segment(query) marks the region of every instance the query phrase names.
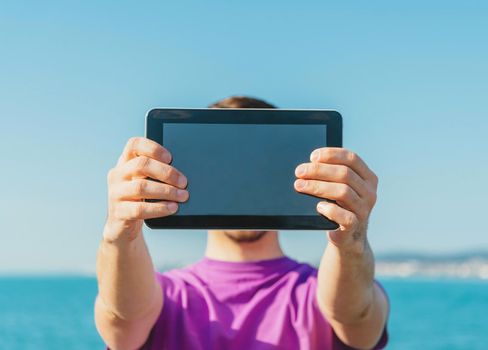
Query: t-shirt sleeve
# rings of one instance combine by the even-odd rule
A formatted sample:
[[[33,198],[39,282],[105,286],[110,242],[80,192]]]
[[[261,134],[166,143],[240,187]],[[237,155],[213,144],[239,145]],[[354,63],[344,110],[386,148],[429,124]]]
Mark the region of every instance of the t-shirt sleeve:
[[[388,343],[388,332],[387,325],[386,322],[381,335],[376,345],[370,350],[380,350],[385,348]],[[333,343],[334,345],[333,349],[336,350],[359,350],[349,346],[342,342],[338,337],[332,329],[333,337]],[[389,304],[389,299],[387,294],[384,288],[378,280],[373,280],[379,287],[383,292],[387,299]]]
[[[358,349],[347,345],[341,341],[339,337],[333,331],[333,349],[336,350],[358,350]],[[387,326],[386,323],[379,341],[376,344],[371,350],[380,350],[385,348],[388,342],[388,335]]]
[[[156,329],[161,317],[162,313],[162,310],[151,330],[145,342],[142,346],[137,349],[140,350],[146,350],[151,348],[155,334]],[[164,275],[157,271],[154,271],[154,274],[157,281],[163,288],[163,295],[167,289],[171,287],[167,285],[170,284],[168,280]],[[105,345],[105,350],[112,350],[106,344]],[[163,281],[164,279],[165,283],[163,285]]]

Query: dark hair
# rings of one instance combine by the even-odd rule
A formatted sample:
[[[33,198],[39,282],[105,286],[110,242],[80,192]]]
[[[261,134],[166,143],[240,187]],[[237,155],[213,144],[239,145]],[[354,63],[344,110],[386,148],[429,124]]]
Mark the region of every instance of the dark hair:
[[[277,107],[263,100],[255,98],[244,96],[231,96],[226,98],[225,98],[209,105],[208,108],[277,108]]]

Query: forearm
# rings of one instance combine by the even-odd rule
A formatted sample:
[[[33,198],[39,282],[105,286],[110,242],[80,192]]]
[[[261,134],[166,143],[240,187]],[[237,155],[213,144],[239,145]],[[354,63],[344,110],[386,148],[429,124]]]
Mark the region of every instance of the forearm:
[[[174,214],[178,208],[178,202],[185,202],[189,196],[187,190],[177,191],[177,186],[183,190],[187,185],[187,178],[169,164],[172,158],[171,154],[162,146],[151,140],[136,137],[129,139],[115,167],[109,170],[107,175],[108,193],[108,208],[107,219],[97,256],[97,275],[99,291],[95,304],[95,323],[98,331],[110,349],[136,349],[143,345],[162,310],[164,297],[162,287],[157,280],[151,258],[142,234],[143,220],[168,216]],[[158,201],[146,201],[146,199],[155,199]]]
[[[340,249],[333,244],[329,243],[324,253],[320,264],[318,280],[318,289],[317,291],[320,305],[327,318],[346,324],[350,324],[357,323],[367,317],[373,306],[375,299],[374,276],[374,257],[371,249],[366,241],[363,249],[348,250],[344,249]]]
[[[319,271],[319,276],[317,292],[318,303],[323,314],[328,320],[338,337],[348,345],[360,349],[370,349],[378,342],[386,322],[388,311],[388,302],[386,296],[378,285],[374,281],[374,257],[367,241],[363,249],[353,252],[340,249],[330,242],[324,253]]]
[[[101,241],[97,257],[97,274],[99,290],[99,301],[105,307],[106,311],[111,313],[116,317],[126,321],[136,320],[148,314],[161,303],[162,293],[159,285],[155,278],[153,264],[142,234],[137,234],[136,239],[130,240],[123,238],[113,241],[105,239]],[[104,231],[115,229],[107,224]],[[109,232],[104,232],[104,237],[110,237]]]
[[[369,349],[376,343],[384,327],[388,312],[388,302],[384,293],[374,282],[374,258],[367,239],[367,224],[372,209],[376,202],[378,178],[358,155],[345,149],[324,147],[313,151],[310,157],[311,163],[300,164],[296,170],[295,188],[299,191],[325,199],[317,204],[317,211],[328,219],[336,222],[339,226],[336,230],[328,232],[329,243],[322,258],[318,274],[317,301],[323,316],[327,318],[338,337],[347,344],[356,348]]]

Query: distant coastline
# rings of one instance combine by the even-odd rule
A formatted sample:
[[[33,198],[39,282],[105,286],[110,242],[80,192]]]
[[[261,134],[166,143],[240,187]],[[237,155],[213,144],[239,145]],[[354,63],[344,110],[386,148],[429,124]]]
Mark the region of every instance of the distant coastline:
[[[471,279],[488,280],[488,251],[471,251],[448,254],[436,254],[418,253],[400,252],[388,254],[377,254],[376,259],[375,273],[377,277],[408,278],[415,277],[436,279],[440,278],[457,279]],[[159,266],[159,271],[165,271],[176,268],[179,268],[187,264],[169,264],[167,265]],[[312,265],[319,266],[318,261]]]
[[[380,278],[384,277],[389,278],[405,278],[450,279],[475,279],[488,281],[488,251],[467,252],[448,254],[439,254],[417,253],[400,252],[376,255],[376,276]],[[95,272],[92,265],[87,267],[74,270],[12,270],[0,269],[0,278],[45,278],[49,279],[64,278],[75,278],[79,277],[88,278],[95,278]],[[157,270],[162,272],[177,268],[181,268],[195,262],[193,261],[175,261],[157,265]],[[318,260],[313,265],[318,266]]]
[[[380,277],[397,277],[401,278],[416,277],[439,278],[477,279],[488,280],[488,251],[481,251],[477,252],[470,252],[440,255],[430,254],[406,253],[399,253],[384,255],[378,255],[376,259],[376,275]]]

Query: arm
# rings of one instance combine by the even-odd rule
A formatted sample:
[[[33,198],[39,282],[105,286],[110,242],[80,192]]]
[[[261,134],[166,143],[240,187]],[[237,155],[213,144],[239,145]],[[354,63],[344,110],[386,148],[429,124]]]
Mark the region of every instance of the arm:
[[[330,323],[338,337],[347,345],[360,349],[370,349],[377,343],[385,325],[388,313],[388,301],[382,290],[374,281],[374,256],[367,239],[367,224],[370,213],[376,201],[377,177],[356,154],[341,148],[320,148],[311,153],[311,162],[299,165],[296,170],[295,187],[298,191],[326,199],[334,200],[336,202],[323,201],[318,203],[316,211],[341,225],[337,230],[328,232],[329,242],[321,260],[318,275],[317,301],[323,315]]]
[[[182,202],[188,199],[188,192],[184,189],[181,196],[177,196],[177,187],[185,188],[187,181],[185,176],[169,165],[171,157],[168,151],[155,142],[142,138],[131,138],[127,144],[115,168],[108,173],[109,200],[108,205],[108,215],[97,257],[97,275],[99,292],[95,304],[95,320],[98,331],[110,349],[136,349],[144,344],[163,307],[163,294],[161,288],[155,277],[153,264],[142,234],[142,219],[167,216],[177,211],[177,205],[171,210],[171,203]],[[159,199],[161,202],[145,202],[141,199]],[[159,182],[146,179],[148,177],[159,180]]]

